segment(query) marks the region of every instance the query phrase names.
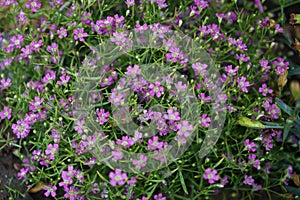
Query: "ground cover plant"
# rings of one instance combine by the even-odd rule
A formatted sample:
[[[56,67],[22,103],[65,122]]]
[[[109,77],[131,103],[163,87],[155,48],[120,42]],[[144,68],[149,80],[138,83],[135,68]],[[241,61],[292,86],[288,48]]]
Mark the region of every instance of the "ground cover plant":
[[[175,1],[155,0],[116,0],[112,1],[102,0],[75,1],[1,0],[0,65],[0,134],[1,150],[8,150],[23,162],[17,167],[19,183],[11,182],[1,189],[2,198],[25,198],[25,194],[19,190],[25,186],[28,193],[40,192],[45,199],[151,199],[155,200],[176,199],[281,199],[296,198],[300,195],[299,166],[299,124],[300,86],[297,78],[299,71],[298,64],[286,58],[286,54],[279,54],[276,38],[280,35],[284,44],[294,48],[298,41],[284,31],[284,7],[295,5],[296,1],[280,1],[273,11],[268,11],[264,1],[238,1],[200,0]],[[297,29],[297,16],[292,15],[291,27]],[[298,50],[293,50],[294,55],[298,57]]]

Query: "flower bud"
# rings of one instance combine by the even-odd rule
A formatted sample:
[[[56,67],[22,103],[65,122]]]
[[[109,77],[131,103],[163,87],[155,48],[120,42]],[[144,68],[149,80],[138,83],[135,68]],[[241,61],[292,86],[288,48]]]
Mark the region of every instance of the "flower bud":
[[[292,95],[296,101],[297,100],[300,99],[300,86],[298,81],[296,80],[292,80],[290,84],[290,88]]]

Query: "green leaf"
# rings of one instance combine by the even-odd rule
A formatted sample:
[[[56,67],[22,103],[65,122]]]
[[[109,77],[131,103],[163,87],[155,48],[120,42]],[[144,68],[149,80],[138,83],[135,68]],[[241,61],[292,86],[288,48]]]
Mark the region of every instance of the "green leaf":
[[[265,128],[265,124],[264,126],[260,121],[254,120],[251,119],[243,116],[241,116],[238,120],[237,122],[242,126],[249,127],[247,128],[263,129]]]
[[[291,107],[290,107],[281,100],[278,98],[275,99],[275,100],[278,107],[290,116],[294,115],[293,114],[293,111]]]
[[[283,138],[283,142],[285,142],[285,141],[288,136],[289,132],[293,125],[293,121],[288,119],[287,118],[285,125],[284,124]]]
[[[287,191],[295,195],[300,195],[300,187],[298,188],[289,186],[285,186]]]
[[[290,131],[292,133],[300,139],[300,127],[298,126],[291,128]]]
[[[179,170],[179,175],[181,184],[183,189],[186,195],[187,193],[188,195],[188,191],[183,177],[181,170]]]
[[[289,70],[288,76],[300,75],[300,68],[294,68],[296,69]]]

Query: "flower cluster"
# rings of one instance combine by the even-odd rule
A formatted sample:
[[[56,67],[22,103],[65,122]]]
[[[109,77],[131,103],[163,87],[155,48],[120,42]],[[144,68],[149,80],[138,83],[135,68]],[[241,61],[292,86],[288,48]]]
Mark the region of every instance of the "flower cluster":
[[[283,86],[279,92],[277,80],[284,78],[287,71],[294,66],[284,55],[278,56],[270,50],[277,33],[283,31],[282,27],[269,16],[262,1],[225,3],[214,0],[197,0],[182,2],[159,0],[133,1],[68,1],[55,0],[48,2],[33,0],[22,1],[2,0],[0,6],[8,10],[13,26],[1,29],[0,36],[0,120],[1,124],[0,149],[11,150],[22,159],[23,164],[17,175],[18,179],[30,187],[42,183],[45,196],[60,199],[140,199],[145,200],[186,199],[185,193],[191,198],[208,198],[215,189],[244,187],[248,191],[269,190],[274,186],[288,185],[294,169],[298,169],[295,150],[299,142],[299,134],[291,134],[286,131],[297,133],[297,124],[291,127],[278,125],[287,114],[293,114],[284,103],[278,104],[279,100],[290,96]],[[211,147],[204,158],[197,158],[202,146]],[[224,127],[220,122],[224,111],[226,111],[224,128],[220,137],[216,127]],[[243,125],[238,123],[241,116],[250,118]],[[295,115],[287,120],[299,119]]]

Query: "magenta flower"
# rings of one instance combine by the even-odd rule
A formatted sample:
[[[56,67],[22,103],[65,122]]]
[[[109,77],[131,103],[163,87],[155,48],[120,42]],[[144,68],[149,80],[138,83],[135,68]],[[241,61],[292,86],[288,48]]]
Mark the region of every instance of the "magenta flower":
[[[116,94],[115,92],[112,92],[110,96],[109,101],[116,106],[118,106],[124,103],[124,98],[122,94],[120,93]]]
[[[252,166],[259,170],[260,168],[260,160],[256,159],[256,154],[249,154],[248,157],[248,162],[254,165]]]
[[[65,28],[61,27],[58,31],[57,29],[57,34],[59,34],[59,36],[57,36],[61,39],[67,37],[67,30]]]
[[[135,165],[136,169],[140,170],[142,168],[146,166],[146,164],[148,157],[142,154],[140,154],[140,158],[139,160],[135,159],[132,161],[133,165]]]
[[[200,116],[200,125],[207,128],[208,127],[210,126],[211,118],[210,120],[210,116],[209,118],[207,114],[204,114]]]
[[[246,139],[244,143],[245,148],[249,151],[255,152],[256,150],[256,146],[254,142],[251,142],[251,144],[249,139]]]
[[[32,160],[37,161],[39,161],[42,157],[42,150],[40,149],[38,150],[34,150],[32,153]]]
[[[85,10],[81,17],[81,19],[80,19],[83,24],[90,25],[91,21],[90,19],[91,15],[91,13],[86,11]]]
[[[59,185],[61,187],[67,188],[69,186],[67,185],[71,185],[73,182],[72,177],[74,176],[75,172],[75,170],[73,170],[73,166],[68,166],[68,171],[62,171],[61,176],[63,180],[63,181],[60,182]]]
[[[140,70],[138,65],[134,65],[132,68],[132,66],[128,66],[127,69],[126,75],[131,76],[133,78],[134,78],[141,73],[141,70]]]
[[[268,72],[271,68],[272,67],[268,65],[269,61],[262,58],[262,60],[261,58],[259,62],[261,67],[262,67],[264,72]]]
[[[43,42],[44,41],[40,40],[39,41],[33,40],[30,45],[31,47],[34,51],[38,51],[40,48],[41,47],[43,46]]]
[[[42,79],[42,83],[45,84],[47,84],[54,80],[55,80],[56,76],[56,75],[55,71],[51,70],[50,71],[46,73]]]
[[[70,76],[66,75],[62,75],[64,76],[60,76],[60,80],[58,81],[57,82],[58,85],[67,85],[70,79]]]
[[[69,186],[71,187],[65,187],[64,189],[66,193],[65,193],[64,197],[69,199],[72,200],[78,200],[78,188],[73,186]]]
[[[11,84],[11,79],[9,78],[6,79],[4,78],[0,80],[0,88],[3,89],[7,89],[11,86],[12,82]]]
[[[116,148],[113,152],[112,150],[112,155],[115,161],[116,160],[117,162],[117,160],[121,160],[122,159],[124,155],[121,149],[120,148]]]
[[[186,137],[190,136],[190,131],[194,130],[193,129],[193,125],[189,124],[188,121],[184,120],[183,122],[178,124],[177,127],[179,129],[177,133],[178,135]]]
[[[88,34],[84,32],[84,28],[78,28],[74,30],[74,39],[76,40],[80,40],[78,41],[84,42],[84,38],[88,36]]]
[[[131,177],[130,180],[127,181],[127,184],[131,186],[134,186],[136,182],[137,183],[138,182],[136,178],[135,177]]]
[[[109,174],[110,182],[112,186],[121,185],[123,185],[125,182],[127,178],[127,174],[126,173],[122,173],[121,169],[118,169],[118,168],[114,171],[116,172],[110,172]]]
[[[208,167],[205,171],[205,174],[203,174],[203,177],[206,181],[207,179],[209,183],[212,184],[219,180],[219,177],[217,173],[217,170],[213,169],[213,170],[209,168]]]
[[[273,93],[273,90],[268,88],[266,84],[265,83],[259,88],[259,92],[264,96],[267,96],[268,93],[271,94]]]
[[[159,142],[158,140],[158,136],[155,136],[151,139],[152,138],[148,139],[148,145],[150,149],[154,150],[158,149],[162,149],[162,148],[164,144],[163,142]]]
[[[52,197],[55,197],[56,196],[56,192],[57,188],[56,186],[49,185],[44,187],[43,186],[43,190],[45,190],[47,191],[43,194],[47,197],[51,194]]]
[[[233,68],[232,65],[229,65],[225,67],[225,71],[226,71],[228,76],[235,76],[238,70],[238,67]]]
[[[25,167],[21,168],[17,175],[19,180],[24,179],[25,179],[29,170],[28,168],[23,168]]]
[[[122,136],[122,140],[118,139],[117,139],[116,143],[124,148],[128,148],[134,144],[135,142],[133,139],[133,138],[126,136]]]
[[[50,45],[52,46],[48,45],[50,46],[47,46],[46,50],[52,54],[57,54],[58,52],[58,47],[57,43],[54,42]]]
[[[131,39],[129,38],[127,33],[125,32],[114,32],[113,35],[114,36],[110,38],[110,41],[115,43],[116,45],[121,46],[119,47],[123,50],[132,46]]]
[[[125,2],[128,7],[130,7],[135,5],[135,1],[133,0],[126,0],[126,2]]]
[[[156,81],[155,84],[152,84],[152,82],[149,86],[149,90],[150,89],[149,93],[151,96],[155,96],[155,94],[157,98],[158,96],[158,98],[161,97],[162,93],[164,92],[164,88],[162,87],[158,81]]]
[[[46,154],[49,160],[54,160],[55,154],[59,153],[58,152],[58,144],[55,144],[51,145],[53,144],[48,144],[47,150],[45,150],[45,154]]]
[[[14,122],[12,125],[13,133],[16,134],[17,138],[25,138],[29,133],[31,128],[29,124],[26,121],[22,120],[18,120],[16,125]]]
[[[160,192],[159,194],[155,194],[154,196],[154,200],[167,200],[166,197],[164,197]]]
[[[282,75],[287,68],[288,68],[289,64],[289,62],[284,62],[284,59],[283,58],[279,58],[278,60],[273,61],[273,64],[276,66],[275,71],[277,75]]]
[[[179,111],[178,113],[177,108],[170,108],[167,110],[167,114],[164,114],[164,118],[171,121],[177,121],[181,119],[179,115]]]
[[[236,59],[240,61],[240,64],[242,62],[246,62],[250,60],[250,57],[245,55],[246,54],[236,54]]]
[[[79,182],[80,183],[82,184],[84,180],[84,176],[83,172],[82,172],[79,170],[74,170],[74,176]]]
[[[248,92],[248,88],[250,85],[251,84],[247,81],[246,80],[246,79],[243,75],[241,78],[237,78],[238,87],[244,92]]]
[[[197,63],[192,64],[192,67],[196,76],[200,75],[204,76],[203,75],[207,74],[207,69],[205,69],[209,66],[207,64],[203,64],[199,62],[195,62]]]
[[[254,185],[254,178],[253,180],[252,176],[245,175],[244,178],[243,184],[244,183],[246,185]]]
[[[29,20],[28,19],[25,14],[21,11],[16,18],[17,21],[21,23],[25,23]]]
[[[51,137],[51,141],[52,139],[54,143],[59,143],[60,141],[60,135],[58,131],[56,130],[52,130],[51,133],[52,133],[50,139]]]
[[[169,53],[165,54],[167,55],[165,56],[167,61],[170,62],[176,62],[180,61],[184,59],[184,56],[181,51],[180,48],[171,47],[169,50]]]
[[[44,101],[44,99],[37,96],[33,99],[35,100],[28,103],[30,103],[29,110],[34,112],[42,108],[42,104]]]
[[[166,8],[168,6],[165,2],[165,0],[149,0],[147,1],[154,2],[158,5],[159,8]]]
[[[81,134],[81,132],[82,134],[85,129],[85,125],[84,127],[85,121],[83,120],[77,120],[76,122],[76,126],[74,126],[74,130]]]
[[[272,104],[269,108],[268,110],[270,114],[270,116],[274,119],[278,119],[279,118],[280,110],[277,106],[276,104]]]
[[[32,12],[37,12],[38,9],[41,8],[42,4],[37,0],[28,0],[28,4],[27,2],[26,7],[27,8],[32,10]]]
[[[224,187],[228,182],[229,184],[228,177],[226,176],[224,176],[220,181],[221,186]]]
[[[96,110],[97,115],[97,119],[96,119],[101,125],[107,122],[108,121],[108,117],[110,116],[109,112],[105,112],[105,111],[102,107],[99,111],[99,109]]]
[[[198,96],[198,97],[201,101],[203,103],[207,103],[211,101],[211,99],[209,95],[207,96],[206,97],[205,93],[200,93]]]
[[[11,43],[12,46],[17,48],[20,49],[23,42],[24,42],[23,37],[21,34],[16,35],[18,36],[14,36],[9,40],[13,43]]]
[[[6,67],[12,66],[11,65],[13,60],[9,58],[5,58],[3,61],[3,65]]]
[[[4,118],[10,119],[11,117],[12,109],[11,109],[6,106],[4,106],[3,112],[0,112],[0,118],[2,119],[6,119]]]
[[[135,30],[136,33],[144,33],[144,31],[148,30],[148,25],[146,24],[142,25],[142,26],[138,23],[137,23],[134,30]]]

